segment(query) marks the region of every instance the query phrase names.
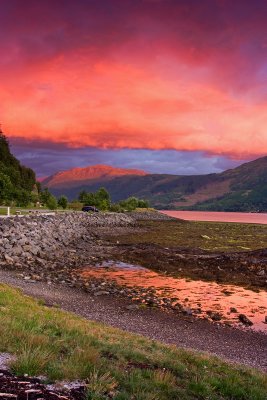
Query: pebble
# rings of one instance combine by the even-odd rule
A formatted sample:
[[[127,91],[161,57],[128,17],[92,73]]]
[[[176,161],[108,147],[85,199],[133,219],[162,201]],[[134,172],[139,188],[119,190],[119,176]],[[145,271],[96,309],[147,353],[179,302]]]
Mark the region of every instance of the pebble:
[[[239,314],[238,319],[239,317],[240,323],[241,321],[244,325],[248,326],[252,326],[253,324],[253,322],[244,314]]]

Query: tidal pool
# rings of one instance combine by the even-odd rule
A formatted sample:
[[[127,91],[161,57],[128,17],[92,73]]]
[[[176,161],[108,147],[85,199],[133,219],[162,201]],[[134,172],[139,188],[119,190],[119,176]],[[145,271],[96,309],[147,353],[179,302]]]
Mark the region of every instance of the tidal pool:
[[[244,325],[240,323],[238,316],[242,314],[246,315],[253,323],[250,329],[267,333],[267,325],[265,322],[265,316],[267,316],[267,292],[263,291],[257,292],[233,285],[228,285],[198,280],[192,280],[184,278],[176,278],[155,272],[143,267],[120,262],[115,262],[109,261],[93,266],[89,266],[80,271],[80,275],[84,278],[88,279],[93,278],[103,279],[108,282],[112,281],[121,286],[140,289],[147,289],[163,303],[168,298],[172,307],[179,304],[184,307],[185,311],[192,311],[193,315],[199,318],[206,318],[213,313],[219,313],[221,316],[219,323],[225,323],[244,328]]]

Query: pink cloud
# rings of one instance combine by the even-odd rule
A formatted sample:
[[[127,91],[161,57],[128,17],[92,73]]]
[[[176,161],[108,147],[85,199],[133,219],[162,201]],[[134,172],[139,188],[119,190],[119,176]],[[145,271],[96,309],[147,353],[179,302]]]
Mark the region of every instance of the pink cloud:
[[[4,14],[1,27],[5,40],[0,41],[1,54],[0,69],[2,80],[0,89],[1,117],[5,130],[10,136],[44,140],[76,147],[83,146],[96,146],[104,148],[133,148],[199,150],[220,154],[225,153],[237,155],[262,154],[267,153],[267,121],[265,61],[266,51],[266,12],[251,6],[250,2],[204,1],[201,6],[193,6],[196,2],[158,1],[145,1],[105,2],[106,8],[93,1],[84,7],[83,2],[61,1],[53,2],[11,1]]]

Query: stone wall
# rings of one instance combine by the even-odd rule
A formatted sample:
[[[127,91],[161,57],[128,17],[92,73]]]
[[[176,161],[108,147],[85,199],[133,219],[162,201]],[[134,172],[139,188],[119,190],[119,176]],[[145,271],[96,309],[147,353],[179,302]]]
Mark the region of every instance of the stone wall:
[[[134,220],[129,216],[125,214],[109,213],[96,213],[92,214],[75,212],[77,213],[69,213],[50,215],[27,216],[2,219],[0,221],[0,265],[21,263],[21,262],[38,258],[46,258],[47,254],[56,251],[57,249],[66,247],[75,240],[86,239],[94,235],[94,228],[99,227],[105,227],[110,228],[117,226],[129,226],[134,224]]]

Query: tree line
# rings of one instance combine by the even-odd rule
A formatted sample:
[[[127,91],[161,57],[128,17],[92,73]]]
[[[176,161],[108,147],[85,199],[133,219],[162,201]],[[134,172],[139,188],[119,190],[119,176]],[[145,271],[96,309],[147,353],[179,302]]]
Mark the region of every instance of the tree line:
[[[111,198],[109,193],[106,189],[102,187],[98,191],[94,192],[88,192],[84,191],[80,192],[78,199],[83,205],[89,205],[94,206],[100,210],[105,211],[121,212],[124,211],[132,211],[138,208],[149,208],[149,202],[145,200],[134,197],[130,197],[124,200],[122,200],[116,203],[112,203]]]
[[[40,192],[40,186],[36,179],[35,173],[32,169],[22,166],[18,160],[11,154],[8,141],[6,137],[0,129],[0,204],[5,205],[9,205],[13,203],[18,206],[25,206],[31,202],[37,201],[39,190]]]
[[[82,191],[76,201],[69,203],[67,197],[63,195],[57,198],[51,194],[47,188],[42,189],[40,183],[36,181],[35,172],[31,169],[23,166],[11,153],[8,140],[0,128],[0,205],[5,205],[19,207],[26,207],[30,205],[41,205],[50,209],[55,209],[59,207],[63,209],[72,208],[81,209],[83,205],[89,205],[94,206],[103,211],[114,211],[118,212],[126,210],[131,211],[137,208],[146,208],[150,206],[147,201],[131,197],[117,203],[112,203],[110,195],[104,187],[93,193],[91,192]]]
[[[145,200],[134,197],[130,197],[117,203],[113,203],[110,196],[109,192],[103,187],[95,192],[89,192],[83,191],[79,193],[78,199],[73,201],[69,203],[67,197],[63,195],[58,198],[58,199],[50,193],[48,189],[46,188],[40,192],[40,199],[43,205],[47,206],[50,209],[55,209],[59,207],[65,209],[68,207],[71,209],[81,210],[83,206],[93,206],[102,211],[110,211],[115,212],[132,211],[138,208],[149,208],[149,202]]]

